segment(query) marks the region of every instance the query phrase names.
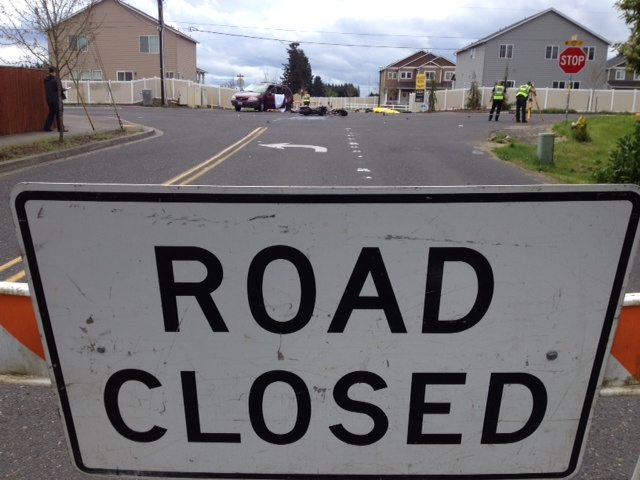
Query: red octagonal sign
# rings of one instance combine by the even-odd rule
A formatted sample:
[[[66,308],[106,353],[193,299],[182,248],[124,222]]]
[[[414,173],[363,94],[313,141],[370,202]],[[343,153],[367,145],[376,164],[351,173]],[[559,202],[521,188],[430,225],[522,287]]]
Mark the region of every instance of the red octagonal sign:
[[[559,57],[559,67],[567,74],[577,74],[583,69],[586,63],[586,53],[579,47],[569,47],[562,51]]]

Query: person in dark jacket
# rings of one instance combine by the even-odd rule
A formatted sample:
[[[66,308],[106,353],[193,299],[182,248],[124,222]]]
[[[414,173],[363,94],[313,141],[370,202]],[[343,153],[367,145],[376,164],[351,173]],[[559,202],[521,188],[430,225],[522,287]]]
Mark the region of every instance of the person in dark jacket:
[[[49,110],[44,126],[44,131],[52,131],[52,127],[54,119],[56,120],[59,132],[62,127],[62,120],[61,116],[62,110],[62,98],[63,90],[55,68],[50,66],[49,73],[44,79],[44,86],[46,99]]]

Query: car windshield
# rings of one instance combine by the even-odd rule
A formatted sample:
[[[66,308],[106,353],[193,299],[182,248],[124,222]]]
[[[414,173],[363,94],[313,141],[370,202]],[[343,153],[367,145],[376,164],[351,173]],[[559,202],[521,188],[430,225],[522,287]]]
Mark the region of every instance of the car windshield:
[[[269,85],[267,84],[251,84],[244,88],[244,91],[247,91],[260,93],[264,93],[267,89]]]

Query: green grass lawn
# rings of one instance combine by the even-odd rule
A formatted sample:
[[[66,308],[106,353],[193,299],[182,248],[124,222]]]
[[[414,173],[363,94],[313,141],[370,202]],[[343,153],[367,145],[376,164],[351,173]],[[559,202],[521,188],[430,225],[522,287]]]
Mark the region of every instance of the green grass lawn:
[[[91,134],[67,135],[64,138],[64,142],[60,143],[57,136],[25,144],[13,145],[0,148],[0,162],[12,160],[38,154],[59,151],[75,147],[111,139],[136,133],[139,130],[133,131],[112,130],[114,131],[103,131]]]
[[[553,166],[541,164],[537,157],[537,146],[520,144],[515,141],[503,147],[499,147],[494,151],[500,159],[516,164],[526,169],[540,172],[562,183],[595,183],[594,173],[609,161],[610,154],[616,147],[618,139],[632,132],[637,118],[629,115],[586,116],[588,124],[587,131],[591,141],[579,142],[573,138],[570,122],[560,122],[552,128],[556,135]]]

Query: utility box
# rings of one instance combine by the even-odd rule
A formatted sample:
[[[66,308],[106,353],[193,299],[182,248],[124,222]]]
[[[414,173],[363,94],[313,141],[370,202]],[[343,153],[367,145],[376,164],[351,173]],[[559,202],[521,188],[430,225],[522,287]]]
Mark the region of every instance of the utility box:
[[[541,163],[551,165],[554,163],[553,156],[554,158],[554,147],[555,135],[552,133],[538,133],[537,156]]]
[[[147,89],[143,89],[142,92],[143,102],[143,106],[148,107],[152,106],[153,104],[152,98],[152,94],[151,90]]]

